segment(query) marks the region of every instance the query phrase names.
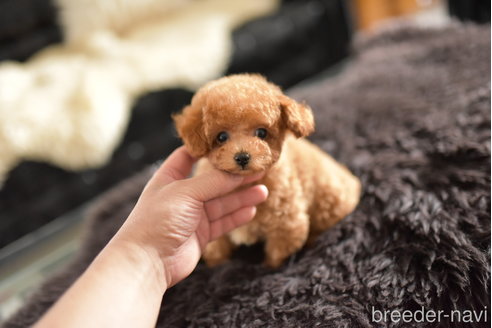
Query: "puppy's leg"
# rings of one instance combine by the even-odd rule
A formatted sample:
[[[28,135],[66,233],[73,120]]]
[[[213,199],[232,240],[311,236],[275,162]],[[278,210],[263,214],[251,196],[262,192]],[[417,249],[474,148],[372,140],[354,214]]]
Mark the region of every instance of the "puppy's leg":
[[[360,192],[360,181],[346,170],[340,170],[333,173],[337,175],[338,181],[334,179],[330,179],[331,183],[325,183],[321,182],[318,184],[314,199],[314,204],[310,211],[310,232],[308,244],[312,244],[321,233],[330,228],[353,211],[358,204]]]
[[[235,246],[226,235],[219,238],[208,243],[202,255],[203,258],[208,266],[211,267],[219,265],[223,263],[229,259]]]
[[[307,213],[303,211],[290,213],[290,218],[278,217],[274,219],[284,223],[284,224],[268,232],[266,236],[265,253],[265,264],[270,267],[275,268],[281,265],[285,259],[303,247],[307,239],[309,231],[309,219]]]

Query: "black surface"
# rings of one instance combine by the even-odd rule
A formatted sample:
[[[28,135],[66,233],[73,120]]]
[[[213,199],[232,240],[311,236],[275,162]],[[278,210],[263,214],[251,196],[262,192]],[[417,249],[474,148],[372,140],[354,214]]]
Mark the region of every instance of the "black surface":
[[[16,60],[23,61],[37,51],[53,43],[58,43],[62,41],[62,34],[57,22],[57,12],[52,2],[45,0],[0,0],[0,60]]]
[[[143,96],[133,108],[130,122],[123,141],[116,150],[110,162],[104,168],[74,172],[69,172],[45,163],[26,161],[11,171],[0,193],[0,248],[95,197],[116,183],[149,164],[168,155],[181,142],[175,137],[170,114],[179,110],[191,100],[192,92],[176,89],[155,92]],[[347,55],[350,31],[342,0],[291,0],[284,2],[277,13],[251,22],[237,29],[233,34],[234,48],[233,57],[227,73],[248,72],[259,72],[285,88],[325,69]],[[61,41],[61,32],[56,22],[56,11],[49,1],[31,0],[0,0],[0,59],[23,60],[44,46]],[[22,22],[22,28],[16,22]]]
[[[351,32],[346,5],[344,1],[327,0],[321,1],[287,1],[275,15],[262,18],[246,24],[238,29],[233,33],[234,41],[234,55],[227,73],[260,72],[264,74],[273,82],[285,88],[293,85],[315,74],[319,73],[325,68],[347,56]]]
[[[448,6],[450,14],[455,17],[462,21],[471,21],[479,23],[485,23],[490,22],[491,16],[491,0],[448,0]]]

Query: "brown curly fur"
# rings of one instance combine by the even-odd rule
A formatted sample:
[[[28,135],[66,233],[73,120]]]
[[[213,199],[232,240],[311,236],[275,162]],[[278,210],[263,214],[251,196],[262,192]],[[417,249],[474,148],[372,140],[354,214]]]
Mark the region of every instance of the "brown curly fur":
[[[289,256],[303,247],[308,240],[316,238],[318,234],[332,226],[351,212],[359,202],[360,182],[347,169],[306,139],[296,139],[309,135],[315,129],[311,109],[285,96],[278,87],[268,82],[260,75],[241,74],[229,76],[208,83],[195,94],[190,105],[184,108],[183,112],[174,116],[177,130],[191,154],[197,157],[207,156],[198,162],[196,174],[209,170],[213,167],[234,174],[246,175],[264,171],[268,171],[260,182],[269,188],[269,196],[265,203],[258,206],[257,214],[251,222],[208,244],[203,255],[208,265],[218,265],[229,258],[235,246],[242,244],[251,244],[261,241],[265,242],[266,265],[277,268]],[[248,153],[251,158],[245,167],[240,166],[233,157],[240,152]],[[261,139],[254,134],[259,127],[267,130],[267,138]],[[225,142],[216,141],[219,132],[227,132],[229,137]]]

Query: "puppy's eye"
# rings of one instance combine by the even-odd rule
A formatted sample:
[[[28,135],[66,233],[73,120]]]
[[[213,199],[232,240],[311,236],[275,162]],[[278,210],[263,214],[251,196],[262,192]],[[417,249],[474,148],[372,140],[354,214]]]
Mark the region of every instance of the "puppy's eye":
[[[223,143],[228,140],[229,137],[227,132],[223,131],[221,132],[219,132],[219,133],[216,138],[216,139],[219,143]]]
[[[263,128],[258,128],[255,132],[255,136],[261,139],[265,139],[267,136],[267,130]]]

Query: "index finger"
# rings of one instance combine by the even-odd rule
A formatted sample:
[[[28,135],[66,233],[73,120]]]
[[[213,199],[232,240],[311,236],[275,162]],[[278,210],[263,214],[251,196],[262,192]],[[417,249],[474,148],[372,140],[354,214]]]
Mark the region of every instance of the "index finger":
[[[193,158],[186,149],[185,146],[182,146],[173,151],[173,152],[163,163],[154,174],[152,180],[155,180],[159,185],[163,186],[168,184],[176,180],[181,180],[187,178],[191,172],[193,164],[195,163],[197,159]]]
[[[264,172],[245,177],[246,176],[234,175],[224,172],[214,169],[184,181],[184,185],[187,186],[189,195],[196,199],[196,200],[205,202],[226,194],[232,191],[243,184],[253,182],[261,178],[264,174]]]

